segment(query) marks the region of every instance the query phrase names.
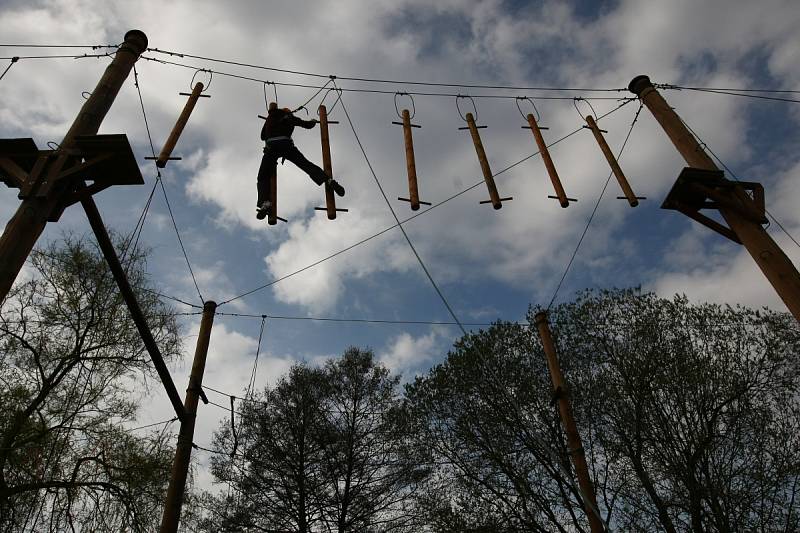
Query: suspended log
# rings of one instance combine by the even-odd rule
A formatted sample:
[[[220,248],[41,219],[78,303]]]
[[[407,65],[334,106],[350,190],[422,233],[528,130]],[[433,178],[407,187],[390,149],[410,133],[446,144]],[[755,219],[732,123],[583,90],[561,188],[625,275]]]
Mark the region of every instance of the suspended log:
[[[419,210],[420,204],[431,205],[429,202],[420,201],[419,197],[418,186],[413,145],[412,127],[420,128],[422,126],[416,125],[411,123],[411,116],[408,109],[403,109],[401,114],[402,122],[393,122],[391,123],[403,126],[405,151],[409,189],[409,198],[398,197],[399,200],[408,201],[414,211]]]
[[[328,124],[337,124],[337,122],[328,120],[327,109],[325,105],[320,105],[318,109],[322,153],[323,169],[329,178],[333,178]],[[336,219],[336,212],[346,212],[348,209],[340,209],[336,207],[336,202],[333,190],[329,183],[324,184],[326,203],[326,208],[317,207],[316,210],[323,210],[327,212],[327,217],[330,221]]]
[[[180,160],[180,157],[170,157],[181,134],[185,127],[199,97],[209,97],[211,96],[201,94],[204,87],[203,83],[197,82],[191,93],[179,93],[189,97],[170,134],[167,139],[159,155],[156,159],[156,165],[160,168],[164,168],[169,160]],[[151,156],[145,159],[153,159]]]
[[[554,198],[558,200],[562,208],[568,207],[570,201],[577,201],[567,197],[553,162],[546,144],[541,133],[541,129],[533,115],[534,114],[527,114],[527,120],[532,133],[556,193],[556,196],[547,196],[550,198]]]
[[[277,164],[275,168],[269,177],[270,183],[270,199],[271,205],[268,212],[268,225],[276,225],[279,218],[277,215]]]
[[[592,116],[588,115],[585,119],[597,142],[620,186],[625,196],[618,198],[626,199],[631,207],[636,207],[639,203],[638,199],[645,199],[642,197],[637,197],[630,186],[628,181],[606,141],[601,130]]]
[[[480,128],[485,128],[485,126],[477,126],[473,114],[468,112],[465,117],[468,127],[458,129],[469,129],[480,165],[482,170],[489,194],[490,200],[481,201],[480,203],[491,203],[495,210],[502,208],[502,201],[508,201],[513,199],[510,197],[501,199],[494,181],[492,172],[487,159],[478,130]]]

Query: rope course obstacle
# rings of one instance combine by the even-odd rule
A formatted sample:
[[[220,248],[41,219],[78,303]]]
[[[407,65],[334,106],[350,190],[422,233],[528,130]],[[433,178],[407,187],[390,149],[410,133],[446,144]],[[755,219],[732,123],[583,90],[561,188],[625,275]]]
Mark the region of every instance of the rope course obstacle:
[[[114,50],[105,54],[12,56],[0,79],[21,59],[109,57],[113,60],[94,92],[87,95],[85,104],[63,141],[50,150],[39,151],[31,139],[0,139],[0,174],[6,184],[20,189],[22,205],[0,238],[0,301],[5,298],[24,261],[48,221],[56,221],[68,205],[81,203],[181,423],[173,470],[161,531],[176,531],[180,516],[182,496],[192,447],[196,412],[199,400],[209,403],[201,387],[214,315],[250,316],[216,311],[219,307],[254,293],[348,251],[398,227],[453,322],[311,318],[305,319],[370,323],[456,324],[465,335],[467,326],[458,317],[406,232],[403,224],[485,183],[492,206],[497,210],[511,197],[501,198],[494,178],[536,155],[541,155],[561,207],[577,200],[566,195],[548,148],[588,127],[612,169],[549,304],[550,309],[583,241],[613,175],[617,180],[631,208],[643,197],[637,197],[618,163],[643,106],[647,106],[691,167],[684,169],[662,207],[679,211],[746,247],[795,317],[800,319],[800,274],[761,226],[768,220],[761,184],[726,180],[691,130],[666,103],[656,89],[689,90],[794,103],[800,101],[771,95],[797,93],[789,91],[705,88],[653,85],[646,76],[635,77],[628,88],[637,98],[610,96],[567,96],[563,93],[608,93],[626,90],[615,88],[526,87],[391,80],[318,74],[147,48],[147,37],[136,29],[127,33],[123,45],[86,45],[94,49],[108,47]],[[317,90],[312,97],[294,111],[302,109],[326,89],[318,107],[324,173],[333,177],[328,125],[332,111],[339,102],[365,162],[396,224],[311,264],[218,304],[203,298],[175,221],[160,172],[173,157],[172,153],[199,98],[204,96],[214,74],[262,84],[266,103],[266,84],[272,84],[277,102],[277,85]],[[125,135],[95,135],[104,116],[130,71],[133,70],[151,150],[157,169],[157,180],[128,243],[137,242],[156,186],[160,184],[179,241],[204,310],[186,400],[182,403],[143,317],[91,195],[113,185],[144,183]],[[414,96],[455,97],[457,111],[469,129],[484,180],[435,204],[419,200],[412,132],[415,111]],[[392,94],[403,131],[409,191],[411,210],[430,207],[404,220],[399,219],[373,166],[342,97],[344,92]],[[187,102],[160,153],[156,156],[134,64],[139,58],[165,65],[195,69]],[[538,151],[493,174],[480,137],[475,98],[513,99],[533,135]],[[580,496],[593,533],[604,530],[586,469],[575,420],[570,420],[571,410],[544,312],[537,315],[536,324],[545,349],[566,432],[570,440]],[[540,113],[533,100],[570,100],[577,106],[578,101],[613,100],[622,103],[603,115],[578,113],[587,124],[549,144],[543,139]],[[324,85],[272,81],[141,55],[144,51],[314,78],[329,78]],[[635,100],[641,102],[616,158],[597,122]],[[372,87],[383,84],[541,92],[533,97],[504,94],[453,94],[445,92],[401,92]],[[258,346],[244,401],[251,399],[267,314],[262,314]],[[337,208],[330,186],[326,186],[326,207],[318,207],[332,220],[345,209]],[[273,179],[270,225],[281,219],[277,215],[277,175]],[[729,226],[724,226],[698,213],[702,209],[718,209]],[[397,96],[409,96],[412,109],[398,109]],[[500,382],[494,369],[480,361],[488,378]],[[234,436],[235,397],[230,395],[231,407],[217,406],[230,411]],[[337,97],[330,110],[324,105],[325,97],[333,91]],[[470,100],[474,111],[462,114],[460,102]],[[193,80],[201,72],[209,74],[208,85]],[[373,85],[340,87],[336,80]],[[519,104],[527,100],[535,113],[524,113]],[[510,408],[522,413],[514,398],[507,394]],[[163,295],[194,308],[201,306]],[[570,471],[562,474],[574,485]],[[60,45],[66,48],[84,45]]]

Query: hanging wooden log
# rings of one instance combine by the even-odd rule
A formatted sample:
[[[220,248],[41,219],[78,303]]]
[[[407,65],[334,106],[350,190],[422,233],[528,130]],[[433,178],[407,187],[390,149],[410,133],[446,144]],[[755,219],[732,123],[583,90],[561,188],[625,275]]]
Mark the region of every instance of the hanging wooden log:
[[[562,208],[568,207],[570,201],[578,201],[567,197],[553,162],[546,144],[541,133],[541,129],[533,115],[529,113],[526,117],[531,131],[535,139],[538,148],[556,193],[556,196],[547,196],[558,200]]]
[[[170,157],[181,134],[185,127],[199,97],[210,97],[210,95],[205,95],[201,94],[204,87],[203,83],[199,82],[195,84],[191,93],[178,93],[189,97],[161,151],[157,158],[149,157],[145,159],[155,159],[157,167],[164,168],[169,160],[180,160],[180,157]]]
[[[513,199],[512,197],[500,198],[482,143],[478,130],[480,128],[485,128],[485,126],[477,126],[473,114],[468,112],[465,117],[468,125],[467,128],[458,128],[461,129],[469,129],[480,165],[482,170],[487,187],[491,199],[479,202],[482,204],[487,203],[491,203],[495,210],[502,208],[502,201],[509,201]]]
[[[416,125],[411,123],[411,116],[408,109],[403,109],[401,114],[402,122],[393,121],[392,124],[403,125],[405,151],[409,189],[409,198],[397,197],[400,200],[409,202],[413,211],[419,210],[420,204],[431,205],[429,202],[420,201],[419,197],[418,186],[413,145],[412,127],[420,128],[422,126]]]
[[[625,196],[617,198],[622,199],[626,199],[631,207],[636,207],[639,203],[638,199],[646,199],[643,197],[637,197],[634,193],[616,158],[607,143],[603,135],[603,130],[600,130],[595,120],[591,115],[587,115],[585,119],[599,146],[610,166]]]
[[[277,215],[277,164],[269,176],[270,184],[270,199],[271,205],[268,212],[268,225],[276,225],[279,218]]]
[[[318,109],[319,120],[322,152],[323,169],[329,178],[333,178],[330,147],[329,132],[328,125],[339,123],[337,122],[328,120],[326,105],[320,105]],[[330,221],[336,219],[336,212],[347,212],[347,209],[343,209],[337,208],[333,189],[327,182],[324,186],[325,192],[326,204],[326,208],[317,207],[316,210],[323,210],[327,212],[327,217]]]

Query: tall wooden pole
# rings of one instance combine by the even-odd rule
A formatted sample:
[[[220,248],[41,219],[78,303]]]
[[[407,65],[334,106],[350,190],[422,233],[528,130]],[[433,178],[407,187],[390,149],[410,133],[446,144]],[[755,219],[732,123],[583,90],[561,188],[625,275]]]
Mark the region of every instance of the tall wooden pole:
[[[416,211],[420,209],[420,203],[416,170],[415,157],[413,146],[412,128],[410,114],[408,109],[403,109],[402,114],[402,120],[404,139],[405,150],[409,188],[409,198],[412,210]]]
[[[111,63],[106,69],[98,84],[84,104],[57,150],[55,159],[47,172],[49,176],[55,176],[71,161],[68,152],[73,146],[77,136],[96,134],[101,123],[133,66],[142,52],[146,50],[148,41],[146,35],[138,30],[130,30],[125,35],[124,41],[120,46]],[[71,194],[71,190],[56,190],[43,197],[33,195],[23,200],[16,212],[6,226],[0,241],[0,302],[4,301],[23,265],[45,227],[50,216],[65,194]]]
[[[198,403],[202,392],[202,382],[210,339],[211,329],[217,304],[212,301],[207,301],[204,305],[199,334],[184,403],[185,415],[181,422],[168,491],[160,529],[160,533],[176,533],[178,528],[190,461],[196,417]]]
[[[581,439],[579,435],[568,395],[568,390],[561,371],[549,326],[547,313],[543,311],[535,315],[534,322],[538,329],[544,350],[554,389],[554,395],[558,401],[560,417],[565,430],[570,456],[575,470],[584,504],[584,508],[592,533],[601,533],[605,530],[599,515],[599,511],[593,486],[589,474]]]
[[[717,202],[717,208],[729,227],[745,247],[795,318],[800,322],[800,274],[787,256],[761,225],[745,215],[742,211],[731,206],[751,206],[753,201],[742,188],[731,182],[732,187],[715,190],[716,194],[722,198],[724,202]],[[708,170],[719,170],[714,162],[675,112],[654,87],[647,76],[638,76],[629,83],[629,90],[638,96],[651,112],[690,167]]]

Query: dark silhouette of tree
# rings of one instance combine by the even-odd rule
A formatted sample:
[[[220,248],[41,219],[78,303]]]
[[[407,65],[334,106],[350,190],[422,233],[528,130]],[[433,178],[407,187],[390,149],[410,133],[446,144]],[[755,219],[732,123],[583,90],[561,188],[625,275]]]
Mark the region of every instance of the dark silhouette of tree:
[[[168,479],[172,444],[159,432],[148,437],[125,432],[121,423],[135,420],[137,401],[130,393],[133,387],[146,386],[152,373],[149,358],[101,254],[83,240],[67,237],[65,241],[31,253],[28,280],[18,282],[3,304],[0,316],[0,442],[0,530],[118,530],[151,531]],[[144,289],[149,285],[144,272],[144,252],[130,251],[126,262],[129,278],[164,356],[171,359],[179,354],[179,339],[173,311]]]
[[[549,315],[604,521],[612,531],[791,531],[800,530],[800,390],[800,328],[788,314],[704,304],[692,305],[683,296],[668,300],[635,291],[586,292],[573,303],[556,306]],[[408,411],[417,425],[418,447],[430,450],[430,460],[438,465],[418,503],[433,531],[588,531],[578,494],[563,473],[571,471],[560,425],[550,398],[552,388],[530,312],[528,328],[503,323],[461,339],[445,361],[407,387]]]

